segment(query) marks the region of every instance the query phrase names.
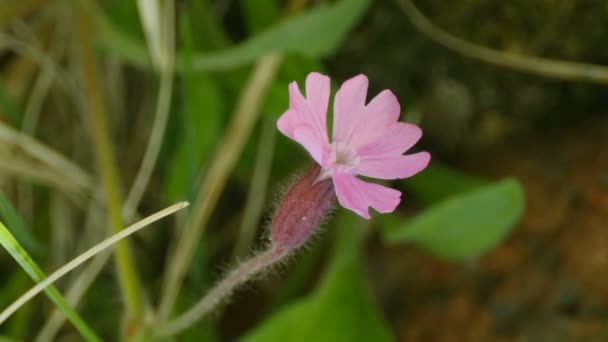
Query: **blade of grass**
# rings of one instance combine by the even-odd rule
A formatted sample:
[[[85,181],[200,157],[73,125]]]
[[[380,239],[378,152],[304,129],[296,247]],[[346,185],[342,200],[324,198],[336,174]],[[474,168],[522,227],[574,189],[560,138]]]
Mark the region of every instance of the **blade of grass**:
[[[109,260],[111,256],[110,250],[96,255],[74,282],[70,286],[65,295],[66,300],[71,306],[76,307],[90,286]],[[59,310],[54,310],[51,316],[40,330],[34,341],[37,342],[51,342],[55,340],[55,336],[65,322],[65,318]]]
[[[40,282],[33,287],[0,313],[0,325],[7,319],[17,310],[40,292],[54,289],[51,284],[88,260],[132,234],[156,221],[176,212],[188,206],[189,202],[180,202],[151,215],[124,229],[89,249],[51,274],[46,279],[41,272]],[[5,246],[11,255],[15,254],[20,258],[16,260],[25,268],[26,264],[29,270],[30,261],[34,265],[32,260],[12,236],[6,227],[0,221],[0,241],[4,246],[5,240],[10,242]],[[22,260],[28,260],[24,264]],[[57,291],[57,296],[61,296]]]
[[[146,189],[158,158],[170,111],[173,82],[173,74],[174,26],[174,6],[173,1],[165,1],[164,5],[163,16],[159,13],[153,14],[152,10],[145,10],[151,3],[142,0],[138,3],[151,55],[155,56],[155,64],[160,76],[160,88],[158,94],[154,123],[142,162],[124,204],[123,217],[131,217],[136,210]],[[160,7],[155,8],[160,12]]]
[[[6,175],[32,182],[46,185],[50,187],[58,190],[65,194],[79,206],[83,204],[88,197],[89,191],[70,181],[64,174],[58,173],[42,164],[23,157],[22,154],[10,153],[6,153],[3,149],[4,145],[0,142],[0,173]]]
[[[5,226],[0,221],[0,243],[32,279],[36,282],[41,282],[45,277],[43,272]],[[68,318],[86,341],[102,341],[82,318],[69,306],[56,288],[51,286],[43,290],[47,295],[55,304]],[[0,319],[0,326],[7,318],[11,315],[6,315],[6,317]]]
[[[74,281],[71,282],[69,286],[66,286],[65,295],[66,299],[70,305],[77,308],[84,295],[111,258],[112,254],[110,250],[96,256],[91,262],[86,265]],[[89,201],[88,207],[82,230],[84,232],[102,232],[102,228],[104,224],[105,207],[102,203],[101,198],[93,201]],[[56,341],[55,337],[65,322],[65,317],[56,308],[52,314],[33,340],[36,342],[47,342]],[[101,239],[105,234],[95,234],[91,241],[96,241]],[[99,189],[95,197],[102,197],[102,193]],[[134,218],[126,218],[125,220],[131,222]],[[84,248],[84,245],[78,248]]]
[[[4,144],[8,145],[9,147],[45,164],[45,169],[53,170],[53,173],[64,175],[70,175],[69,182],[74,184],[78,188],[89,190],[95,187],[91,176],[81,168],[58,152],[46,146],[37,140],[29,136],[18,131],[4,123],[0,122],[0,141]]]
[[[119,233],[123,228],[123,224],[121,211],[122,203],[118,174],[109,133],[101,88],[99,84],[96,61],[93,51],[92,41],[92,33],[90,13],[82,9],[77,16],[78,20],[78,35],[79,39],[78,56],[80,58],[83,88],[85,96],[85,110],[89,116],[98,166],[100,171],[106,198],[108,217],[113,233]],[[119,286],[124,300],[128,325],[135,322],[143,322],[142,317],[144,309],[140,286],[131,251],[126,241],[122,241],[116,245],[116,260]]]
[[[0,189],[0,217],[11,227],[15,237],[26,249],[31,251],[35,254],[41,251],[41,245],[31,233],[22,219],[17,213],[13,206],[4,193]]]

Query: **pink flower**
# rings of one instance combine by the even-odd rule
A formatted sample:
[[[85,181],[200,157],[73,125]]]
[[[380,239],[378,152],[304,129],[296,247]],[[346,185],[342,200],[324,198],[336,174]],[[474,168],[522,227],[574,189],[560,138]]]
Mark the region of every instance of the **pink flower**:
[[[415,125],[399,122],[400,106],[396,97],[390,90],[384,90],[366,105],[368,78],[364,75],[358,75],[346,81],[336,93],[334,101],[334,113],[333,132],[331,142],[327,130],[327,110],[330,94],[330,78],[315,72],[309,74],[306,80],[306,99],[301,93],[296,82],[289,84],[290,102],[289,109],[278,119],[277,126],[280,131],[303,146],[320,166],[321,171],[317,180],[332,178],[338,200],[341,205],[369,220],[369,206],[381,213],[393,212],[400,202],[401,192],[391,188],[361,180],[357,175],[382,179],[396,179],[410,177],[424,169],[430,161],[430,154],[426,152],[402,155],[422,137],[422,130]]]

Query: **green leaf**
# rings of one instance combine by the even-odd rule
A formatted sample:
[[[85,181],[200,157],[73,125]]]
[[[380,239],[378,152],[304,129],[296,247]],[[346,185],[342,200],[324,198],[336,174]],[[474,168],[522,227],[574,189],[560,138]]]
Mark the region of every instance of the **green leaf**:
[[[390,243],[413,242],[441,257],[456,260],[466,259],[478,256],[489,250],[499,243],[519,220],[523,212],[525,199],[523,189],[517,180],[510,178],[483,187],[454,196],[431,207],[410,221],[400,225],[384,226],[383,232],[385,240]]]
[[[42,271],[22,246],[17,241],[6,227],[0,221],[0,243],[17,262],[28,275],[36,282],[40,282],[46,277]],[[57,307],[61,311],[65,314],[68,319],[72,322],[74,326],[81,334],[84,339],[88,341],[102,341],[78,314],[74,309],[73,310],[54,286],[50,286],[45,289],[46,294]]]
[[[404,181],[408,190],[412,192],[416,197],[425,203],[430,204],[443,200],[457,194],[477,188],[488,183],[488,181],[474,176],[457,171],[437,162],[432,162],[424,171],[419,173],[413,177],[409,178]]]
[[[331,6],[316,8],[304,13],[282,21],[266,30],[233,47],[213,52],[195,54],[192,59],[192,65],[195,71],[212,70],[225,70],[251,63],[266,54],[274,52],[284,52],[295,53],[310,57],[320,57],[329,55],[337,49],[347,34],[358,21],[370,4],[370,0],[342,0]],[[102,29],[101,42],[108,50],[118,53],[126,60],[134,64],[142,66],[149,66],[150,62],[148,54],[144,44],[126,35],[104,18],[100,11],[96,11]],[[176,60],[176,69],[181,72],[185,71],[186,58],[182,53],[178,53]]]
[[[360,239],[363,221],[353,215],[345,214],[340,222],[340,230],[349,232],[341,235],[336,247],[337,253],[334,258],[320,285],[312,295],[285,307],[274,314],[269,319],[246,336],[241,340],[246,342],[287,341],[317,342],[364,341],[393,341],[392,336],[371,300],[369,291],[367,287],[360,256]]]

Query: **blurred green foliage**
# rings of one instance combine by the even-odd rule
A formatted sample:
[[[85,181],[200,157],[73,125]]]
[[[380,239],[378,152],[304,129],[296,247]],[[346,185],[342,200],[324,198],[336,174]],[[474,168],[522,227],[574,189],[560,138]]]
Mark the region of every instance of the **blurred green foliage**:
[[[179,51],[177,55],[176,68],[182,72],[187,67],[188,59],[191,59],[191,65],[195,71],[213,71],[226,70],[247,64],[268,53],[275,52],[285,52],[294,53],[309,57],[323,57],[335,51],[357,21],[362,15],[369,4],[369,0],[342,0],[330,6],[313,9],[307,12],[282,21],[272,27],[257,34],[245,41],[228,48],[217,51],[196,54],[191,57],[185,57]],[[103,27],[102,41],[105,46],[113,51],[117,52],[126,60],[136,65],[146,66],[150,63],[145,46],[120,30],[112,25],[108,20],[100,16]],[[249,12],[255,15],[259,12]]]
[[[480,187],[453,196],[430,207],[412,219],[402,223],[392,219],[383,228],[385,240],[389,243],[413,242],[437,255],[448,259],[459,260],[466,260],[476,257],[489,250],[502,240],[519,220],[523,212],[525,199],[522,187],[516,179],[506,179],[501,181]],[[434,190],[431,186],[430,193]]]
[[[283,16],[279,0],[244,0],[231,5],[228,14],[219,15],[212,1],[178,1],[177,22],[178,69],[169,125],[164,140],[158,168],[143,207],[146,211],[183,199],[194,201],[199,181],[216,149],[243,86],[248,78],[251,64],[269,52],[285,53],[279,74],[270,87],[260,114],[261,120],[276,120],[288,106],[288,84],[294,80],[301,84],[310,71],[326,72],[323,58],[334,57],[347,39],[357,42],[359,38],[348,35],[365,15],[372,0],[339,0],[308,7],[299,15]],[[413,219],[396,212],[366,226],[363,220],[340,209],[336,223],[328,222],[329,231],[336,231],[336,238],[326,245],[316,246],[304,272],[289,273],[283,285],[288,294],[276,297],[271,308],[278,308],[249,332],[241,331],[246,341],[391,341],[394,337],[371,296],[362,259],[364,238],[376,225],[388,244],[418,244],[439,257],[458,260],[466,260],[480,255],[500,242],[517,222],[524,208],[524,196],[520,184],[514,179],[492,182],[434,163],[422,173],[397,185],[425,206]],[[233,262],[226,259],[241,215],[243,193],[251,179],[259,133],[256,128],[245,147],[205,238],[200,242],[186,286],[180,293],[179,310],[187,309],[211,285],[219,272],[215,265]],[[138,82],[158,83],[152,74],[135,2],[112,0],[103,3],[96,13],[102,24],[99,38],[101,59],[119,60],[126,79],[124,100],[131,109],[139,105],[130,94],[147,104],[149,92]],[[103,336],[117,336],[119,332],[119,299],[107,300],[107,295],[117,293],[110,276],[99,278],[82,305],[86,317],[91,317],[91,325],[101,328]],[[267,203],[265,211],[270,212],[281,185],[310,162],[308,154],[296,144],[281,136],[277,141],[269,195],[258,199]],[[157,232],[138,240],[138,264],[150,294],[157,294],[166,250],[173,233]],[[0,196],[0,214],[24,249],[34,253],[48,253],[49,247],[39,235],[28,230],[8,201]],[[220,317],[196,325],[180,336],[180,340],[205,341],[219,340],[222,335]],[[10,99],[0,84],[0,106],[4,120],[18,128],[25,105]],[[21,272],[1,270],[3,276],[1,303],[6,304],[24,288]],[[151,119],[149,112],[139,114],[132,111],[122,125],[139,124],[122,130],[144,135]],[[140,145],[133,149],[127,142],[139,143],[147,139],[138,137],[121,140],[125,145],[114,146],[122,160],[139,160]],[[312,293],[300,298],[292,298],[306,294],[319,259],[324,260],[326,248],[332,251],[329,263]],[[52,145],[73,146],[75,141],[83,141],[81,126],[76,126],[68,139],[67,127]],[[33,319],[6,333],[19,338],[39,323]],[[83,165],[90,163],[81,150],[65,148],[65,152]],[[57,122],[43,121],[41,130],[56,136]],[[48,198],[37,198],[36,209],[48,216]],[[39,279],[44,275],[27,261],[23,266]],[[133,173],[125,162],[121,172],[124,178]],[[82,213],[75,210],[74,221],[82,223]],[[400,78],[405,77],[392,70],[384,70]],[[367,51],[356,58],[368,58]],[[56,110],[53,121],[63,112]],[[342,80],[334,80],[334,88]]]

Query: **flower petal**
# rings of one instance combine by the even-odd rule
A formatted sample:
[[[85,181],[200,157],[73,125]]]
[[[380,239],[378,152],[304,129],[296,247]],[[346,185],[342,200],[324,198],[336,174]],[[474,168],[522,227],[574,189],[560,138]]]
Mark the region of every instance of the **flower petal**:
[[[348,144],[359,122],[361,116],[365,107],[368,84],[368,78],[364,75],[360,74],[344,82],[335,95],[334,104],[334,115],[332,140],[343,142]]]
[[[395,95],[389,90],[384,90],[371,100],[369,104],[364,108],[355,128],[354,133],[350,142],[351,146],[356,149],[369,143],[385,135],[387,129],[389,129],[397,123],[400,115],[400,105]]]
[[[327,103],[329,96],[329,78],[320,74],[314,73],[307,77],[306,85],[310,98],[307,99],[302,95],[296,82],[289,83],[289,95],[290,109],[297,113],[293,122],[298,126],[301,124],[306,124],[311,126],[318,138],[324,142],[328,142],[326,119],[327,113]]]
[[[325,136],[327,135],[326,115],[327,111],[330,94],[330,77],[312,71],[306,78],[306,97],[312,108],[316,116],[319,117]]]
[[[386,213],[394,211],[400,201],[401,192],[393,189],[376,184],[363,181],[350,174],[337,172],[332,176],[334,185],[339,203],[345,208],[350,210],[367,219],[370,219],[369,210],[369,206],[381,213]]]
[[[281,115],[277,121],[277,127],[279,131],[288,137],[295,140],[294,137],[294,131],[298,126],[303,124],[300,119],[299,115],[296,111],[292,109],[288,109],[283,115]]]
[[[297,142],[305,148],[317,163],[321,164],[323,158],[324,150],[329,144],[321,140],[320,140],[314,128],[310,125],[300,123],[297,111],[290,109],[280,117],[277,122],[277,128],[285,135]]]
[[[427,152],[421,152],[409,155],[381,155],[377,156],[361,157],[360,163],[357,167],[356,172],[361,175],[381,179],[398,179],[410,177],[423,170],[428,164],[430,160],[430,154]]]
[[[297,127],[294,131],[294,135],[293,139],[302,145],[309,153],[316,162],[320,165],[323,161],[324,150],[327,148],[327,144],[320,140],[318,138],[313,128],[309,125],[304,124]]]
[[[373,157],[381,155],[401,155],[417,143],[422,136],[422,131],[418,126],[407,123],[397,122],[384,129],[379,129],[381,135],[365,145],[354,147],[359,155],[363,157]]]
[[[373,119],[388,126],[398,120],[400,115],[400,105],[395,95],[389,90],[384,90],[374,97],[366,107],[365,112],[366,118]]]

